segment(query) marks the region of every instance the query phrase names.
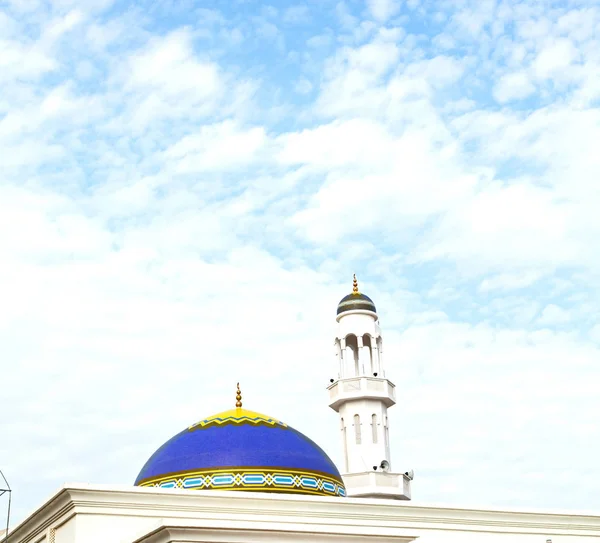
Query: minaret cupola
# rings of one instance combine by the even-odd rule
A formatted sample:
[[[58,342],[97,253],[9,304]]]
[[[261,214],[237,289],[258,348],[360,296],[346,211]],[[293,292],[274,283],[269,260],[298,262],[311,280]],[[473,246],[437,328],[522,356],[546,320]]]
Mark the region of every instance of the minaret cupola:
[[[337,315],[340,316],[345,313],[352,311],[371,312],[375,318],[377,314],[374,302],[367,296],[359,291],[356,275],[353,276],[353,291],[340,300],[337,309]]]

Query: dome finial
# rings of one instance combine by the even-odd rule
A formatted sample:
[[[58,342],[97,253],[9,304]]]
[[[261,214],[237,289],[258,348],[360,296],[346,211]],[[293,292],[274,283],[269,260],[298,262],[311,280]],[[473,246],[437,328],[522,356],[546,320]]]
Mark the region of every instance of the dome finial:
[[[355,273],[353,276],[353,292],[354,294],[358,294],[359,292],[358,287],[358,283],[357,278]]]
[[[239,382],[237,383],[236,402],[236,408],[241,408],[242,406],[242,397]]]

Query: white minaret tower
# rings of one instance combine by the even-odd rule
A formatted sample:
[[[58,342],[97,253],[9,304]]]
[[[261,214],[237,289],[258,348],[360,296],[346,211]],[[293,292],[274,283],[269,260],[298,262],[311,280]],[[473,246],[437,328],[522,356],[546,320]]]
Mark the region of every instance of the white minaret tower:
[[[395,404],[395,386],[385,376],[382,354],[382,337],[375,305],[369,297],[359,292],[357,280],[354,275],[353,292],[342,299],[337,308],[337,332],[335,340],[335,353],[339,370],[338,378],[328,388],[330,395],[330,407],[339,413],[344,456],[343,477],[348,496],[360,497],[383,497],[410,500],[410,483],[412,475],[391,472],[389,436],[388,408]]]

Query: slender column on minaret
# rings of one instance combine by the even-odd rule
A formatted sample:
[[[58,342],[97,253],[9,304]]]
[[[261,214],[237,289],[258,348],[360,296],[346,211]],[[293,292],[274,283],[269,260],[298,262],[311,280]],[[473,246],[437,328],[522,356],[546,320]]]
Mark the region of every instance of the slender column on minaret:
[[[380,362],[378,344],[378,339],[379,338],[376,337],[372,338],[372,346],[373,368],[373,372],[378,374],[378,376],[381,372],[380,371]]]
[[[357,343],[358,365],[358,375],[365,375],[365,362],[364,351],[363,336],[357,336]]]

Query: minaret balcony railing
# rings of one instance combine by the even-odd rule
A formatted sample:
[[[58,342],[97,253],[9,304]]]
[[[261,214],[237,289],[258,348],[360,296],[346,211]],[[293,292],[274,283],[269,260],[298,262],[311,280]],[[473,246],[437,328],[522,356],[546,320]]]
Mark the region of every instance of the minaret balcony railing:
[[[395,385],[387,379],[365,376],[356,377],[341,379],[331,384],[328,388],[330,395],[330,407],[337,411],[341,404],[351,400],[368,399],[381,400],[388,408],[396,403],[395,389]]]

